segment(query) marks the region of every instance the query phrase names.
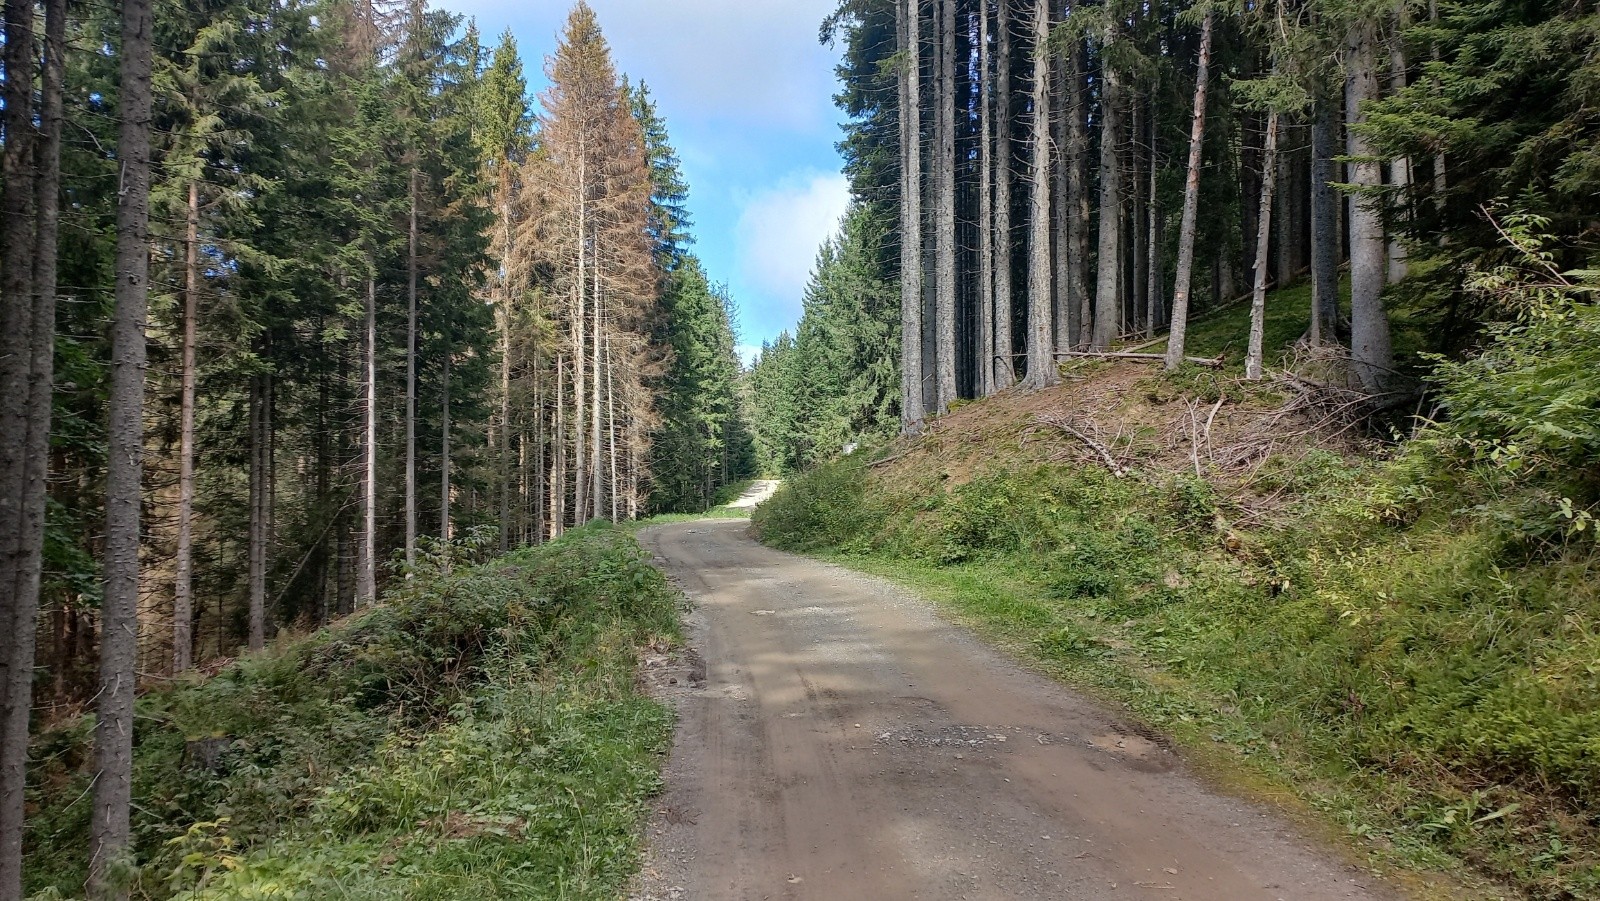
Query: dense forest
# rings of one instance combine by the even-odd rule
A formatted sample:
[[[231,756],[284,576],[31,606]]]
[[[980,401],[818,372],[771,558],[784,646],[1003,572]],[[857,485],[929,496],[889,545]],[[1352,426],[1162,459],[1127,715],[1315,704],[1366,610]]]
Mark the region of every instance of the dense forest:
[[[1034,388],[1058,383],[1057,362],[1172,334],[1163,353],[1170,369],[1183,360],[1188,319],[1237,301],[1256,306],[1244,355],[1255,377],[1262,371],[1261,323],[1268,289],[1309,282],[1316,308],[1299,352],[1330,380],[1359,386],[1392,409],[1413,408],[1431,364],[1418,354],[1471,355],[1493,326],[1527,312],[1504,271],[1536,256],[1553,289],[1581,297],[1595,242],[1594,12],[1562,4],[1280,2],[1257,4],[1065,3],[847,0],[824,25],[822,38],[842,48],[840,107],[848,118],[842,150],[856,205],[837,248],[823,256],[802,326],[766,352],[755,389],[767,426],[765,465],[814,463],[855,439],[892,434],[881,390],[838,411],[806,399],[807,390],[834,399],[873,390],[871,373],[901,361],[900,426],[915,432],[925,417],[1022,382]],[[794,384],[783,375],[789,355],[835,360],[842,340],[871,355],[815,383]],[[886,328],[902,337],[892,350],[875,338]],[[834,303],[842,276],[859,286]],[[883,298],[899,286],[898,306]]]
[[[547,90],[531,99],[518,47],[508,31],[493,48],[460,16],[415,2],[38,3],[16,0],[5,5],[3,300],[0,523],[5,717],[0,755],[0,897],[19,897],[30,710],[48,718],[92,705],[98,712],[93,879],[101,886],[129,838],[127,773],[135,685],[206,666],[365,606],[416,569],[559,537],[568,527],[668,510],[698,511],[754,464],[737,392],[731,300],[693,255],[685,184],[665,125],[646,87],[619,75],[592,10],[579,2],[546,64]]]

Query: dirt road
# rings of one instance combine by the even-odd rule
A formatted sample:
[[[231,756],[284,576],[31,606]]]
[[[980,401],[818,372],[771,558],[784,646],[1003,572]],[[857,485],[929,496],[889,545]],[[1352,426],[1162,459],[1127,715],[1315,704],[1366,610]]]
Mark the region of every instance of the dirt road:
[[[1061,686],[1025,671],[938,618],[926,603],[878,580],[764,548],[750,538],[744,522],[699,522],[647,529],[641,539],[696,603],[691,641],[699,660],[675,670],[659,661],[653,677],[679,704],[681,723],[650,833],[650,852],[635,897],[647,901],[969,899],[1214,899],[1220,901],[1390,898],[1383,886],[1310,846],[1285,822],[1200,785],[1158,741]]]

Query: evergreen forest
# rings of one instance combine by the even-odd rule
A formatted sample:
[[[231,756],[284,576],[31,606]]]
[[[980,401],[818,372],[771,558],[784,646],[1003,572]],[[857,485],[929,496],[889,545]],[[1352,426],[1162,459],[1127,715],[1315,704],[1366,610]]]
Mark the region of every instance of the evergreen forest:
[[[547,47],[530,48],[428,0],[5,0],[0,122],[0,898],[615,898],[638,892],[644,826],[672,776],[674,707],[659,666],[703,687],[709,633],[670,543],[751,513],[739,492],[772,479],[749,535],[909,586],[1026,665],[1128,711],[1226,785],[1246,784],[1329,832],[1408,897],[1600,898],[1600,7],[1546,0],[827,0],[803,41],[832,53],[847,209],[813,257],[796,319],[742,360],[738,297],[698,252],[686,169],[655,93],[614,54],[595,8],[578,0]]]

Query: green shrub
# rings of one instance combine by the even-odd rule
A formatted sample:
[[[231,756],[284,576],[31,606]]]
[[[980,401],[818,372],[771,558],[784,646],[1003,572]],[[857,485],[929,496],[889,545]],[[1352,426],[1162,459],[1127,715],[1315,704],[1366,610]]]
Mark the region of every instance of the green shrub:
[[[476,566],[461,566],[459,552],[418,568],[388,594],[384,604],[280,649],[246,658],[215,677],[140,698],[134,782],[137,895],[141,897],[425,898],[478,897],[614,897],[632,868],[635,826],[670,731],[667,711],[634,693],[634,648],[676,633],[676,595],[627,534],[597,525],[573,532],[561,541]],[[78,720],[41,735],[32,750],[26,855],[29,892],[80,893],[86,864],[88,805],[80,802],[89,783],[89,724]],[[218,749],[203,766],[194,757],[195,742],[210,740]]]

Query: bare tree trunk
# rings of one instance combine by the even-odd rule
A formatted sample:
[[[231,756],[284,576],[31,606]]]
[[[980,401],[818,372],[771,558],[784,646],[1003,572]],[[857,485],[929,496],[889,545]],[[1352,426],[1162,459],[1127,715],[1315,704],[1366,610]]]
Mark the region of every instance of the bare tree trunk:
[[[1071,213],[1069,201],[1072,161],[1067,151],[1067,121],[1070,117],[1070,109],[1066,100],[1067,84],[1070,75],[1065,61],[1051,50],[1053,62],[1049,89],[1054,100],[1051,112],[1052,155],[1051,246],[1052,266],[1053,353],[1071,350],[1074,334],[1071,296],[1072,256],[1070,252],[1068,235]]]
[[[1012,53],[1010,8],[1014,0],[997,0],[997,70],[996,85],[995,222],[994,305],[995,309],[993,342],[995,350],[993,389],[997,391],[1011,387],[1016,382],[1013,330],[1014,301],[1013,280],[1015,245],[1012,219],[1014,156],[1011,119],[1012,97]]]
[[[405,423],[406,428],[405,519],[405,558],[407,566],[415,565],[417,530],[417,458],[416,435],[417,377],[416,354],[418,315],[418,174],[414,166],[410,174],[409,188],[410,200],[408,235],[408,324],[406,354],[407,376]]]
[[[1390,40],[1390,56],[1389,89],[1392,94],[1400,92],[1407,86],[1407,65],[1403,40],[1404,30],[1409,21],[1405,3],[1400,2],[1395,9],[1394,33]],[[1390,161],[1390,187],[1398,203],[1408,207],[1412,178],[1410,157],[1403,156]],[[1387,282],[1394,283],[1403,280],[1408,273],[1407,254],[1396,230],[1389,235],[1387,246]]]
[[[995,247],[993,193],[995,165],[995,149],[993,105],[993,58],[988,0],[980,0],[978,13],[979,23],[979,51],[978,60],[980,136],[979,185],[979,314],[978,318],[976,387],[979,397],[989,396],[994,390],[997,351],[994,339],[995,305],[994,299]]]
[[[1376,192],[1382,185],[1381,165],[1358,128],[1366,120],[1366,105],[1379,99],[1373,29],[1370,21],[1352,25],[1348,41],[1346,100],[1348,179],[1353,188],[1349,217],[1352,308],[1351,313],[1351,353],[1355,374],[1363,386],[1371,390],[1383,390],[1392,372],[1393,364],[1389,323],[1381,295],[1386,281],[1387,257],[1381,220],[1375,199],[1362,194]]]
[[[118,158],[121,170],[117,221],[115,307],[113,322],[107,439],[106,524],[104,551],[101,656],[95,735],[96,774],[93,786],[89,895],[97,901],[125,898],[128,892],[108,879],[114,861],[127,854],[130,838],[131,781],[137,660],[141,483],[142,479],[145,322],[148,308],[150,149],[152,109],[152,10],[150,0],[124,0],[122,5]]]
[[[1191,127],[1191,136],[1177,259],[1170,331],[1166,356],[1166,367],[1173,370],[1182,364],[1192,279],[1207,98],[1214,12],[1208,7],[1202,23],[1202,34],[1197,70],[1197,77]]]
[[[1163,270],[1161,258],[1161,224],[1158,184],[1159,163],[1158,146],[1159,119],[1156,108],[1152,105],[1149,127],[1149,155],[1147,225],[1148,248],[1146,254],[1147,269],[1146,280],[1146,297],[1147,301],[1145,339],[1151,339],[1161,324],[1164,289],[1162,274]]]
[[[564,531],[567,513],[566,506],[568,471],[565,412],[565,382],[566,366],[564,358],[558,354],[556,370],[557,374],[557,388],[555,402],[555,432],[553,438],[553,446],[551,478],[551,539],[559,538]]]
[[[186,222],[184,317],[181,366],[179,500],[175,567],[176,571],[173,616],[173,672],[186,672],[192,664],[192,521],[195,493],[194,468],[196,357],[199,278],[198,248],[199,204],[198,181],[190,181]]]
[[[1070,341],[1074,349],[1085,347],[1092,322],[1091,300],[1088,288],[1090,213],[1087,164],[1088,160],[1087,98],[1085,83],[1085,47],[1082,39],[1075,38],[1069,46],[1067,57],[1067,125],[1068,191],[1067,249],[1069,276],[1069,314],[1076,325]]]
[[[442,355],[441,432],[441,509],[440,532],[442,540],[447,544],[453,539],[451,512],[451,429],[451,353],[447,346]]]
[[[1122,139],[1121,76],[1108,58],[1118,38],[1117,25],[1113,23],[1107,26],[1102,55],[1102,141],[1100,159],[1100,196],[1097,276],[1091,350],[1108,350],[1116,337],[1119,323],[1122,251],[1120,224],[1121,198],[1121,172],[1119,152]]]
[[[266,471],[266,403],[265,376],[253,376],[250,385],[249,437],[250,447],[249,481],[248,594],[248,649],[259,652],[264,646],[264,617],[266,586],[265,581],[267,532]]]
[[[1148,250],[1146,229],[1148,199],[1144,193],[1146,184],[1140,166],[1144,157],[1142,144],[1146,133],[1145,122],[1145,104],[1141,102],[1136,88],[1132,104],[1132,147],[1129,156],[1133,198],[1129,213],[1131,236],[1130,256],[1132,264],[1130,300],[1131,304],[1130,326],[1133,331],[1149,331],[1148,316],[1148,268],[1145,256]]]
[[[1032,101],[1033,105],[1029,261],[1029,306],[1027,340],[1027,373],[1023,384],[1030,389],[1044,388],[1059,383],[1059,373],[1053,353],[1050,242],[1051,157],[1050,138],[1050,54],[1048,47],[1050,4],[1045,0],[1034,0]]]
[[[607,358],[606,376],[607,416],[609,439],[609,460],[611,472],[610,484],[611,522],[619,522],[618,494],[619,490],[614,375],[615,362],[611,355],[611,340],[609,335],[606,340]]]
[[[1251,320],[1246,361],[1246,379],[1259,380],[1263,373],[1263,353],[1264,325],[1273,203],[1277,171],[1277,153],[1279,122],[1279,113],[1272,109],[1267,120],[1262,165],[1263,177],[1260,197]]]
[[[956,351],[956,311],[955,108],[955,0],[934,0],[938,11],[937,122],[937,147],[934,166],[936,197],[935,220],[935,367],[936,413],[942,415],[957,398]]]
[[[0,622],[6,633],[0,639],[0,788],[0,899],[20,898],[26,761],[33,691],[36,632],[42,570],[53,391],[57,251],[66,0],[46,0],[46,27],[40,97],[38,142],[34,143],[34,220],[31,237],[27,221],[2,225],[0,264],[13,265],[13,243],[32,237],[31,298],[13,297],[9,292],[20,285],[7,278],[2,302],[9,308],[13,301],[24,300],[26,306],[10,314],[30,317],[25,335],[13,336],[28,353],[7,367],[7,385],[25,374],[26,401],[21,405],[22,421],[6,419],[7,428],[22,426],[10,436],[20,453],[19,483],[10,473],[0,488],[18,487],[16,510],[0,503],[7,548],[15,541],[15,556],[0,568],[0,589]],[[6,5],[6,135],[16,135],[26,151],[26,130],[13,131],[11,73],[17,72],[11,50],[12,22],[23,18],[32,30],[31,3],[26,17]],[[8,146],[5,170],[7,193],[25,190],[28,180],[13,169]],[[19,49],[32,48],[31,36],[21,42]],[[31,87],[30,71],[20,87]],[[26,116],[27,103],[18,112]]]
[[[0,824],[0,898],[20,898],[26,760],[34,658],[33,630],[21,628],[36,616],[37,599],[29,600],[19,586],[25,535],[30,377],[36,344],[44,337],[34,335],[33,257],[36,239],[33,101],[35,9],[33,0],[5,0],[4,21],[3,154],[0,209],[0,668]]]
[[[358,545],[357,584],[355,602],[357,607],[369,606],[376,601],[376,568],[377,446],[376,381],[377,375],[376,280],[373,274],[375,263],[369,255],[369,273],[367,278],[364,328],[365,336],[363,423],[362,509],[363,521],[361,538]]]
[[[511,223],[509,162],[503,161],[498,188],[500,195],[498,206],[501,226],[501,261],[500,295],[497,307],[497,318],[500,329],[501,358],[500,373],[500,428],[497,445],[501,480],[499,502],[500,535],[499,548],[503,555],[509,548],[508,539],[511,531],[510,502],[512,476],[510,445],[511,421],[511,401],[510,397],[512,360],[511,332],[513,323],[511,304],[512,292],[510,276],[511,256]]]
[[[1338,222],[1338,201],[1333,186],[1338,177],[1335,170],[1337,101],[1330,98],[1318,98],[1314,103],[1312,129],[1310,196],[1313,313],[1310,331],[1310,343],[1319,346],[1332,344],[1338,341],[1340,236]]]
[[[921,62],[921,33],[920,0],[904,0],[896,5],[902,52],[906,60],[899,84],[901,164],[900,230],[901,234],[901,430],[908,434],[919,433],[925,416],[922,382],[922,311],[923,277],[922,247],[921,110],[920,72]]]
[[[1447,167],[1445,155],[1442,151],[1435,154],[1433,161],[1432,188],[1436,207],[1441,211],[1444,207],[1446,190],[1448,186],[1447,177]],[[1436,24],[1439,17],[1437,0],[1429,0],[1429,18],[1431,22]],[[1437,63],[1441,58],[1441,52],[1438,43],[1434,42],[1431,48],[1432,59]]]
[[[594,315],[592,349],[592,367],[590,415],[590,464],[589,468],[591,500],[589,508],[589,519],[598,519],[603,508],[601,447],[602,443],[600,394],[601,390],[601,338],[605,326],[602,309],[601,273],[598,252],[595,257],[594,295],[593,299]]]
[[[588,239],[587,190],[586,159],[579,159],[580,179],[578,266],[573,315],[573,350],[574,388],[573,395],[574,431],[573,450],[575,471],[572,521],[574,525],[581,525],[589,519],[585,507],[587,484],[587,464],[585,427],[586,377],[586,295],[587,279],[585,245]]]

